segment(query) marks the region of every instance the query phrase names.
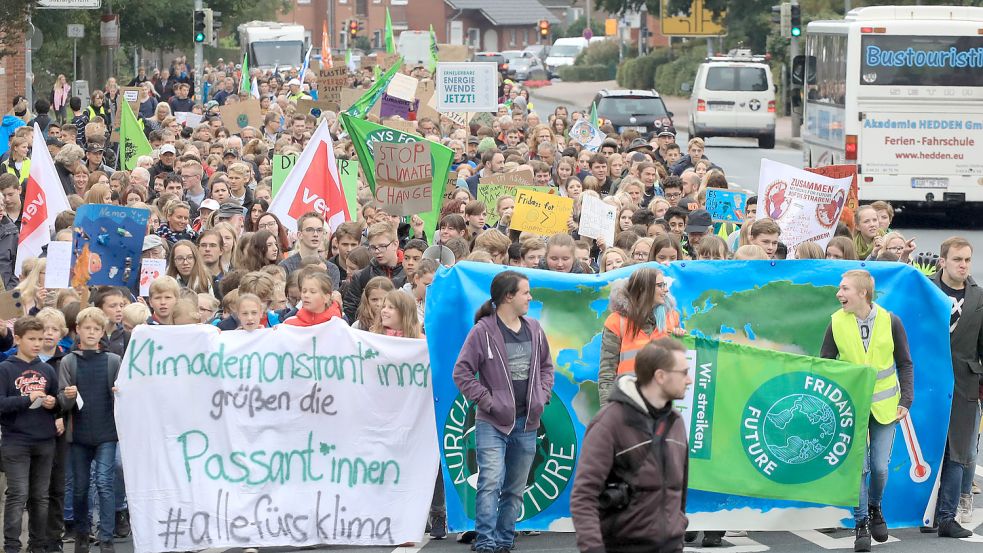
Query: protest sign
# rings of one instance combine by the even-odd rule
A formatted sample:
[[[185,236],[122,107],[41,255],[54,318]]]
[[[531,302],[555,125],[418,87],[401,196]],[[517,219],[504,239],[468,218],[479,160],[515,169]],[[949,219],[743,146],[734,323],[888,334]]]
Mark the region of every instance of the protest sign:
[[[138,113],[140,104],[139,99],[139,94],[141,90],[141,87],[130,87],[120,87],[120,93],[125,101],[129,104],[134,113]]]
[[[460,128],[467,128],[468,126],[467,112],[448,112],[442,115]]]
[[[341,100],[341,90],[347,86],[348,71],[346,67],[341,66],[330,68],[322,68],[317,73],[317,80],[318,100],[339,103]]]
[[[433,171],[432,167],[430,141],[420,141],[411,143],[380,142],[375,144],[374,153],[376,184],[375,199],[381,203],[385,211],[393,215],[405,216],[429,211],[432,207]]]
[[[224,127],[235,133],[248,126],[251,126],[258,129],[262,127],[263,118],[259,100],[253,98],[224,105],[219,108],[220,118]]]
[[[401,63],[401,56],[397,53],[388,53],[378,52],[376,55],[377,59],[377,63],[384,72],[394,66]]]
[[[758,218],[768,217],[774,219],[782,229],[781,239],[791,253],[800,243],[812,241],[824,249],[833,235],[842,210],[845,205],[852,178],[834,179],[812,173],[784,164],[767,159],[761,159],[758,190]]]
[[[579,230],[579,235],[597,239],[602,239],[607,246],[613,246],[614,242],[617,220],[617,208],[593,196],[585,196],[582,207]]]
[[[296,113],[313,115],[314,117],[318,118],[325,112],[331,111],[337,114],[341,110],[339,103],[335,101],[321,99],[317,100],[307,99],[301,99],[297,101]]]
[[[428,352],[424,340],[388,337],[352,329],[337,318],[313,327],[282,326],[254,331],[221,331],[209,325],[159,327],[139,326],[134,332],[116,382],[115,412],[136,552],[199,550],[212,547],[300,547],[318,544],[389,546],[421,539],[430,505],[438,459]]]
[[[427,116],[437,122],[441,115],[436,109],[435,84],[431,79],[424,79],[419,81],[415,97],[417,101],[417,121]]]
[[[499,217],[497,211],[497,202],[500,197],[508,196],[514,199],[518,190],[529,190],[549,194],[555,194],[556,190],[549,187],[539,187],[523,185],[519,186],[508,184],[499,184],[483,183],[479,182],[477,189],[477,200],[481,201],[486,207],[486,223],[490,228],[499,224]]]
[[[604,139],[604,135],[586,119],[581,118],[570,128],[569,139],[582,145],[586,149],[590,151],[595,152],[599,149]]]
[[[567,222],[572,214],[573,206],[573,199],[529,190],[518,190],[516,194],[515,207],[509,228],[515,230],[532,232],[544,236],[567,232]]]
[[[274,154],[272,162],[272,195],[275,197],[289,174],[291,169],[296,165],[297,159],[297,154]]]
[[[859,188],[857,176],[857,167],[854,163],[849,165],[832,165],[804,169],[807,171],[835,179],[849,177],[852,179],[846,203],[840,214],[840,222],[844,223],[853,232],[855,229],[855,220],[854,215],[856,210],[859,205]]]
[[[706,209],[710,214],[713,221],[720,222],[742,223],[745,219],[746,209],[747,194],[735,191],[715,188],[706,188]]]
[[[346,88],[341,91],[340,109],[344,110],[348,109],[367,92],[367,89],[357,88]]]
[[[462,112],[495,111],[498,105],[497,91],[499,74],[496,64],[483,62],[453,63],[440,62],[437,67],[436,86],[437,108],[440,112],[464,111]]]
[[[625,282],[639,266],[662,270],[684,327],[690,334],[771,350],[818,356],[832,313],[841,308],[836,296],[843,271],[864,268],[871,272],[877,284],[877,302],[905,321],[914,367],[915,402],[909,415],[899,423],[884,502],[884,514],[891,527],[916,527],[934,512],[935,490],[946,442],[953,381],[948,356],[940,360],[938,353],[949,346],[948,322],[951,302],[915,268],[904,264],[814,260],[737,262],[699,261],[668,265],[640,264],[592,276],[515,268],[529,277],[533,306],[528,315],[539,319],[550,344],[555,368],[554,390],[543,414],[537,442],[541,445],[524,490],[519,530],[571,531],[569,501],[584,430],[600,407],[596,391],[603,325],[610,312],[609,296],[613,282]],[[451,376],[462,344],[473,325],[473,314],[486,299],[492,278],[505,268],[488,264],[464,263],[438,273],[429,289],[425,323],[433,367],[438,427],[440,436],[450,531],[473,529],[477,466],[473,442],[469,441],[476,406],[459,394]],[[844,520],[853,520],[853,508],[789,500],[746,497],[746,493],[717,493],[689,488],[686,508],[691,530],[796,530],[841,526]],[[747,434],[723,427],[713,429],[712,441],[740,438]],[[747,453],[731,453],[733,466],[749,464]],[[718,370],[754,371],[755,362],[736,368],[729,362]],[[817,477],[808,486],[831,480],[809,469],[802,474]],[[727,390],[716,398],[718,410],[729,397],[741,402]],[[692,390],[701,392],[699,375],[695,375]],[[696,463],[690,469],[690,482],[706,475],[695,475]],[[774,492],[791,489],[774,480]],[[860,434],[853,446],[861,450],[865,441]],[[682,411],[685,420],[693,421],[693,410]],[[820,426],[797,426],[793,428],[819,431]],[[768,449],[786,444],[780,436]],[[829,407],[835,417],[842,417],[839,408]],[[696,424],[690,424],[690,444]],[[769,438],[775,437],[774,428],[767,430]],[[718,461],[716,450],[710,461]]]
[[[146,297],[150,295],[150,287],[157,278],[166,274],[166,259],[158,258],[146,258],[141,260],[141,271],[139,287],[139,296]]]
[[[480,178],[479,182],[483,184],[502,184],[516,186],[535,186],[534,172],[530,169],[519,170],[500,173],[494,173],[485,177]]]
[[[73,260],[72,287],[103,285],[121,286],[136,291],[139,275],[139,265],[150,212],[148,210],[104,204],[87,204],[78,207],[73,225]]]
[[[399,117],[405,120],[410,119],[410,114],[414,106],[414,101],[405,100],[383,93],[379,103],[379,111],[377,115],[381,118],[394,117]]]
[[[470,49],[469,45],[447,44],[442,43],[437,45],[438,51],[438,59],[447,62],[464,62],[468,61],[471,55]]]
[[[72,269],[72,242],[62,241],[53,241],[48,244],[46,256],[47,260],[45,271],[44,286],[48,289],[53,289],[66,288],[70,287],[70,277]]]
[[[383,121],[383,124],[388,127],[398,130],[404,133],[413,134],[417,134],[417,128],[415,123],[398,117],[392,117]]]
[[[393,76],[386,89],[385,94],[409,102],[413,102],[418,86],[418,80],[402,73],[398,73]]]

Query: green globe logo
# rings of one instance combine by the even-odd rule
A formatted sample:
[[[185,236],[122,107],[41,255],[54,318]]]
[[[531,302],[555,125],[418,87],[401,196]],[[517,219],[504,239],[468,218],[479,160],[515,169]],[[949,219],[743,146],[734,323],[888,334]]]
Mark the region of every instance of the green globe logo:
[[[742,413],[741,430],[743,448],[751,464],[763,475],[773,481],[785,484],[798,484],[817,480],[834,471],[848,454],[854,441],[855,423],[855,410],[852,400],[843,388],[834,382],[805,372],[795,372],[774,377],[758,388],[750,398]]]
[[[527,520],[548,508],[565,490],[571,482],[576,463],[578,442],[572,420],[563,403],[554,393],[543,413],[537,435],[536,453],[523,495],[523,501],[518,521]],[[457,395],[445,420],[442,437],[443,460],[468,517],[474,519],[478,477],[478,469],[474,430],[476,407],[461,395]]]

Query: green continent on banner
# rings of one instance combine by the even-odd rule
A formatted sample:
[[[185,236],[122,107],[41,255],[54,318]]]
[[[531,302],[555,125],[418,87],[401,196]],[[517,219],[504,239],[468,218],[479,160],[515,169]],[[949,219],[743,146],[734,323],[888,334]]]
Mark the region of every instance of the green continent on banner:
[[[802,356],[702,338],[687,337],[682,340],[689,348],[694,377],[690,429],[690,486],[695,489],[756,497],[804,501],[828,505],[853,506],[858,502],[860,477],[863,465],[871,396],[875,378],[875,369],[838,361]]]
[[[545,407],[537,434],[536,451],[524,493],[518,521],[528,520],[543,511],[552,504],[572,482],[578,451],[578,440],[571,417],[561,401],[554,393]],[[476,406],[460,394],[454,400],[441,429],[440,439],[444,446],[442,459],[451,476],[454,488],[469,517],[474,519],[478,477],[477,454],[474,432]]]
[[[363,174],[372,191],[374,196],[376,192],[376,183],[374,149],[375,142],[411,143],[424,140],[421,136],[404,133],[398,130],[357,118],[343,112],[341,116],[344,128],[352,139]],[[444,188],[453,158],[453,151],[439,143],[430,143],[433,183],[432,196],[432,208],[430,212],[419,214],[425,223],[425,229],[428,239],[433,239],[443,199]]]

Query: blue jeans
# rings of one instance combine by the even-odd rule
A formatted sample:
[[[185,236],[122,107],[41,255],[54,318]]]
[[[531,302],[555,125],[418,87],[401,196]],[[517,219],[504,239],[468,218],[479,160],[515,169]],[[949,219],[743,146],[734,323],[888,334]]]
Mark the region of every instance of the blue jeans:
[[[478,536],[475,545],[476,550],[492,550],[498,548],[511,548],[515,537],[515,525],[519,515],[523,494],[536,449],[537,430],[524,431],[526,417],[520,417],[515,422],[515,426],[510,434],[504,434],[487,422],[478,419],[475,424],[475,436],[477,452],[477,463],[479,468],[475,526]]]
[[[111,540],[115,524],[115,501],[114,486],[115,474],[114,467],[117,442],[106,442],[93,446],[83,445],[72,443],[71,450],[74,486],[73,500],[74,504],[73,513],[76,534],[87,535],[90,527],[90,511],[88,503],[90,479],[90,469],[94,463],[95,473],[95,485],[99,500],[99,540]]]
[[[858,523],[869,517],[869,505],[880,507],[888,477],[889,465],[894,441],[897,422],[892,422],[886,425],[877,422],[875,418],[871,415],[868,429],[869,443],[866,450],[860,492],[859,504],[855,511],[855,521]]]
[[[975,468],[974,463],[964,464],[957,463],[951,459],[949,449],[947,444],[945,452],[942,469],[939,494],[937,520],[941,522],[952,520],[955,518],[959,500],[961,494],[971,494]],[[978,415],[972,429],[978,433],[980,421]]]

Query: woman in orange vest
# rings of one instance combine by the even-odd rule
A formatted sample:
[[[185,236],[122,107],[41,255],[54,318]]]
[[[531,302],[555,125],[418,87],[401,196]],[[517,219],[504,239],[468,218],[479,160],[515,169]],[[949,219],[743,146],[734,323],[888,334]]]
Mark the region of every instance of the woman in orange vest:
[[[668,284],[662,272],[657,269],[645,267],[635,271],[626,283],[615,283],[609,297],[610,316],[606,319],[603,331],[598,380],[599,395],[602,405],[607,402],[608,395],[617,377],[623,374],[634,372],[635,356],[649,341],[671,335],[681,336],[686,333],[680,326],[679,314],[668,294]]]

